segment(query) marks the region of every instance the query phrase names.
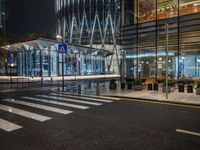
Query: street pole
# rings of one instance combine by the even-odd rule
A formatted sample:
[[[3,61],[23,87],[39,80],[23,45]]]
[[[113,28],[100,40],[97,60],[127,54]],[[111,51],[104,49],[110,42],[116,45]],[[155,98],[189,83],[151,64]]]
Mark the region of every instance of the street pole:
[[[64,93],[64,53],[62,53],[62,90]],[[63,39],[62,43],[65,43],[65,14],[63,17],[63,32],[62,41]]]
[[[64,54],[62,52],[62,90],[64,93]]]
[[[125,76],[125,71],[124,68],[125,70],[124,64],[125,60],[124,59],[125,55],[125,51],[123,50],[121,50],[121,89],[125,89],[125,81],[124,74]]]
[[[168,34],[169,30],[169,28],[167,22],[165,25],[166,39],[165,51],[166,53],[166,99],[168,99],[168,82],[169,84],[168,77],[168,44],[169,38],[168,40],[169,36],[168,38],[169,34],[168,36],[169,32]]]
[[[10,83],[12,83],[12,79],[11,70],[11,63],[10,65]]]

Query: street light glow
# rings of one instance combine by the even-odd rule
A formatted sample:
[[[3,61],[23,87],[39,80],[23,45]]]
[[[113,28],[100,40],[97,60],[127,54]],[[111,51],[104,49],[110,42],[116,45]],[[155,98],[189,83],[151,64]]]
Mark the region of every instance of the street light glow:
[[[62,37],[61,35],[60,35],[56,35],[56,39],[60,39],[61,41]]]

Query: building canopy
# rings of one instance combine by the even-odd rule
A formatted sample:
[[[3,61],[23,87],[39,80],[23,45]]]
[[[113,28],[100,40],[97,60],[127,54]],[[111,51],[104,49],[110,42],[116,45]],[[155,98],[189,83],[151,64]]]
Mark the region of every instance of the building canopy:
[[[36,49],[45,50],[49,49],[51,50],[58,51],[58,46],[59,42],[55,40],[52,40],[44,38],[38,38],[38,39],[30,41],[28,41],[24,42],[1,47],[1,48],[12,52],[25,51],[23,50],[27,51]],[[67,44],[68,46],[68,53],[72,54],[75,53],[81,53],[85,55],[92,55],[96,56],[107,57],[113,55],[114,53],[110,51],[102,49],[98,49],[85,46],[77,45]]]

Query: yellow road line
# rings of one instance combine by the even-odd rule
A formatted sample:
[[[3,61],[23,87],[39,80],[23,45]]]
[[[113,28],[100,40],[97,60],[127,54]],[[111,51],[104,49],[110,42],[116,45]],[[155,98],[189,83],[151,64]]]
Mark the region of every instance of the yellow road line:
[[[101,98],[113,100],[121,100],[121,98],[110,97],[104,96],[99,96],[99,98]]]
[[[170,103],[169,101],[169,104],[166,100],[166,102],[161,102],[146,100],[140,100],[127,98],[123,98],[120,100],[130,100],[138,102],[149,103],[157,104],[164,105],[176,106],[180,107],[184,107],[191,108],[200,109],[200,106],[197,106],[185,104],[180,104]]]

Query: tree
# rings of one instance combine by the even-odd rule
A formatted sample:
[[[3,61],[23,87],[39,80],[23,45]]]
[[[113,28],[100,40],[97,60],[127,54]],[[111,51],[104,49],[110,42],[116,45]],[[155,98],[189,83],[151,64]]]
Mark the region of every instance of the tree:
[[[8,69],[7,61],[8,51],[4,50],[6,49],[0,48],[0,66],[4,67],[2,66],[4,66],[6,73],[5,71],[6,76],[8,73],[7,69],[8,71],[7,67]],[[0,47],[3,46],[9,45],[11,40],[9,37],[0,37]]]

